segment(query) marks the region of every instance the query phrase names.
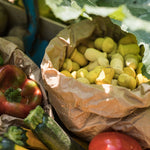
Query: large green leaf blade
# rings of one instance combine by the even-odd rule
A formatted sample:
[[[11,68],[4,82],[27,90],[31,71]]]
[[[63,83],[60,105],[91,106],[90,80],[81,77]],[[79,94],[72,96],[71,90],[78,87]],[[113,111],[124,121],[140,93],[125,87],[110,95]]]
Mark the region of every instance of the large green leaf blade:
[[[69,1],[65,1],[59,0],[58,1],[52,0],[46,0],[46,4],[50,7],[56,18],[57,18],[65,22],[73,19],[77,19],[81,14],[82,12],[82,10],[79,6],[78,8],[72,7],[70,2]]]

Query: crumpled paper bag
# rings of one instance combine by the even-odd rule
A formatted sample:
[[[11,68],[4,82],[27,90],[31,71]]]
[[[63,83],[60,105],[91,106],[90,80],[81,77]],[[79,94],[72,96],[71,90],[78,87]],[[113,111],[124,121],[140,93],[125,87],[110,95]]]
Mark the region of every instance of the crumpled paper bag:
[[[41,90],[43,95],[42,104],[43,107],[46,112],[49,113],[50,116],[53,117],[52,108],[51,110],[51,105],[49,104],[47,95],[45,90],[43,86],[43,82],[42,80],[40,68],[25,54],[20,50],[18,49],[17,45],[16,45],[13,43],[4,39],[5,38],[0,38],[0,53],[4,60],[4,64],[12,64],[17,66],[23,70],[29,78],[35,80],[38,84]],[[6,114],[4,114],[0,116],[0,135],[1,135],[6,131],[8,126],[13,125],[20,125],[25,126],[23,122],[23,119],[15,117],[10,116]]]
[[[67,27],[63,30],[54,38],[50,42],[46,49],[45,54],[42,61],[41,66],[42,77],[45,85],[45,88],[48,92],[50,102],[55,109],[59,117],[66,127],[72,132],[85,140],[89,141],[96,135],[100,132],[108,130],[112,130],[121,131],[136,138],[141,144],[145,148],[150,148],[150,84],[141,84],[139,87],[132,91],[126,88],[119,86],[115,86],[106,84],[93,86],[81,83],[71,77],[67,77],[60,73],[59,70],[61,68],[65,58],[70,56],[76,46],[83,40],[92,36],[110,36],[117,41],[127,33],[122,31],[120,27],[112,23],[108,17],[105,18],[101,17],[95,17],[92,21],[88,20],[84,20],[80,22]]]

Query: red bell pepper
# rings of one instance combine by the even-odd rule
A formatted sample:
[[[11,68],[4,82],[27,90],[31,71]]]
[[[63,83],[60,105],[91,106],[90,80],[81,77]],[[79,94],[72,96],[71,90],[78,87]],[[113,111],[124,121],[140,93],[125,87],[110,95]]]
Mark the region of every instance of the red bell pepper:
[[[36,82],[32,80],[27,78],[26,74],[18,67],[14,65],[4,65],[0,67],[0,114],[8,114],[12,116],[23,118],[24,118],[29,114],[30,110],[34,109],[37,105],[40,105],[42,98],[42,93]]]

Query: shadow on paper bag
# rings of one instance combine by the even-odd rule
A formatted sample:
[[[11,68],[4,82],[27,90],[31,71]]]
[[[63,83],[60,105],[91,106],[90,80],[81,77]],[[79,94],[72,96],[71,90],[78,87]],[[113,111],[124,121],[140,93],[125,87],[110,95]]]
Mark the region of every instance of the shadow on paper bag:
[[[54,38],[50,42],[46,50],[41,66],[42,77],[44,81],[45,87],[48,92],[50,102],[55,109],[59,117],[66,127],[70,131],[87,141],[90,141],[94,136],[100,132],[108,130],[114,130],[122,132],[132,136],[138,140],[144,148],[150,148],[150,106],[150,85],[146,84],[142,84],[132,91],[126,88],[119,86],[115,86],[107,84],[97,85],[99,86],[93,86],[81,83],[74,79],[70,77],[66,77],[61,73],[59,71],[63,64],[65,58],[70,57],[76,46],[82,41],[92,36],[108,36],[113,38],[116,42],[127,33],[121,30],[120,27],[112,23],[109,18],[96,17],[92,21],[88,20],[84,20],[80,22],[67,27],[63,30]]]

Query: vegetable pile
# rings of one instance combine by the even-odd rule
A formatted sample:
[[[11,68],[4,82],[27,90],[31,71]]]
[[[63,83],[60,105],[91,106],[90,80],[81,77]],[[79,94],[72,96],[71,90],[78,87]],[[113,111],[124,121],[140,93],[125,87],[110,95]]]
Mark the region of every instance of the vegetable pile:
[[[23,119],[25,124],[28,128],[18,125],[13,125],[9,126],[4,134],[0,136],[0,149],[5,150],[11,149],[16,150],[21,150],[19,149],[25,150],[29,149],[42,150],[49,150],[47,149],[56,150],[60,150],[58,149],[65,150],[113,150],[142,150],[142,149],[139,143],[133,138],[123,133],[113,131],[100,133],[93,138],[90,142],[88,146],[89,147],[85,147],[82,142],[74,140],[74,138],[73,138],[66,133],[57,122],[46,113],[44,112],[43,108],[39,105],[33,110],[31,110],[27,117]]]
[[[24,118],[24,121],[25,125],[29,128],[25,128],[22,126],[16,125],[12,125],[8,127],[6,132],[1,136],[0,137],[0,149],[5,150],[11,149],[14,150],[20,150],[20,149],[24,150],[28,149],[43,150],[49,150],[47,149],[56,150],[84,150],[86,149],[80,145],[83,145],[77,142],[64,131],[57,122],[46,113],[45,113],[43,108],[39,105],[35,108],[35,109],[30,111],[30,112],[26,118]]]
[[[64,131],[55,120],[48,115],[41,106],[42,94],[40,89],[35,81],[28,79],[24,72],[15,66],[13,65],[3,65],[3,61],[0,57],[0,62],[3,66],[0,67],[0,114],[6,114],[24,119],[24,123],[27,127],[27,128],[17,125],[9,126],[6,132],[0,138],[0,148],[4,150],[7,149],[37,149],[46,150],[50,149],[55,150],[83,150],[84,148]],[[81,42],[76,47],[70,57],[66,58],[62,67],[59,71],[66,76],[76,79],[80,82],[90,85],[94,85],[111,84],[115,86],[121,86],[133,90],[139,86],[140,84],[149,82],[149,79],[142,74],[142,70],[143,64],[142,60],[144,56],[145,48],[141,43],[139,46],[135,35],[131,33],[126,33],[118,42],[108,36],[92,37]],[[106,150],[128,150],[130,149],[141,150],[140,145],[135,140],[128,136],[114,132],[115,133],[109,132],[110,133],[99,134],[92,139],[89,145],[89,150]],[[43,16],[47,16],[50,10],[43,2],[43,7],[40,12]],[[82,16],[86,17],[85,12]],[[73,6],[77,6],[75,2]],[[44,7],[47,8],[44,12]],[[88,15],[87,18],[91,19]],[[114,17],[114,14],[110,14]]]
[[[69,77],[72,77],[76,79],[81,82],[88,84],[95,84],[99,85],[104,84],[109,84],[121,86],[128,88],[132,90],[136,88],[139,84],[145,83],[149,81],[142,73],[141,69],[143,64],[142,63],[142,59],[144,52],[144,46],[142,45],[139,46],[137,42],[136,38],[133,34],[129,33],[128,33],[117,42],[115,41],[110,37],[106,36],[107,37],[97,37],[93,39],[88,39],[80,43],[74,50],[74,51],[70,57],[65,59],[63,66],[60,71],[65,75]]]

